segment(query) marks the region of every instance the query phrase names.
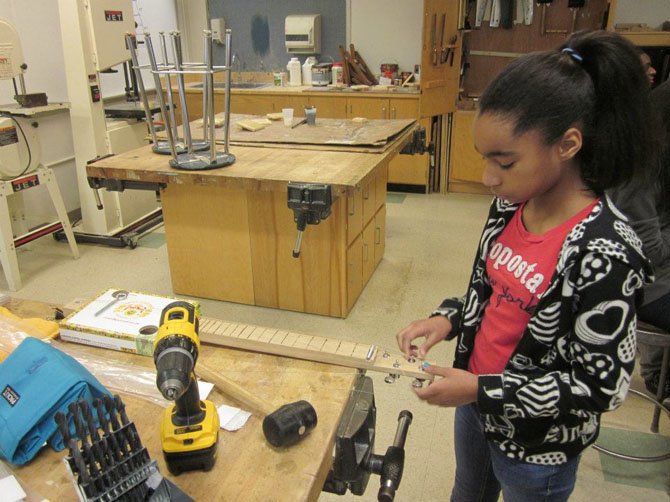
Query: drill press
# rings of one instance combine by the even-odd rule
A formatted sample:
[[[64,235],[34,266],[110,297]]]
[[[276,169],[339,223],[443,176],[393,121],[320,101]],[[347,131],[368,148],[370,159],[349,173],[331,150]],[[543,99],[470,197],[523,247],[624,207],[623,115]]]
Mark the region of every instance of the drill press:
[[[161,424],[160,435],[165,459],[169,470],[175,475],[185,471],[200,469],[209,471],[214,465],[219,426],[219,420],[216,408],[211,401],[200,399],[194,368],[197,360],[200,346],[198,331],[199,319],[195,307],[188,302],[176,301],[166,306],[161,313],[159,330],[154,342],[154,360],[157,370],[157,386],[164,397],[176,403],[166,409]]]

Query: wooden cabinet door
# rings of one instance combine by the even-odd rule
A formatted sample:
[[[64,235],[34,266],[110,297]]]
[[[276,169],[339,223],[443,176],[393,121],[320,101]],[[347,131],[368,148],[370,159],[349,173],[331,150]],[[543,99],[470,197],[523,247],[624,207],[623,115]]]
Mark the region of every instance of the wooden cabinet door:
[[[376,201],[376,176],[373,176],[365,182],[362,187],[362,204],[363,222],[363,226],[366,226],[368,222],[372,219],[376,211],[377,206]]]
[[[363,286],[362,263],[363,239],[360,234],[347,250],[347,312],[349,312],[362,292]]]
[[[461,191],[467,186],[470,191],[474,190],[481,193],[488,193],[487,189],[481,184],[482,176],[485,166],[485,162],[481,154],[475,150],[472,133],[472,126],[476,111],[457,111],[453,113],[450,143],[449,182],[449,190]],[[459,185],[463,188],[458,189]]]
[[[389,103],[390,110],[389,117],[391,119],[416,119],[419,115],[419,99],[406,99],[390,98]]]
[[[375,216],[374,223],[374,256],[375,268],[382,259],[385,251],[385,229],[386,207],[384,204],[379,210]]]
[[[385,119],[389,118],[389,100],[386,98],[348,98],[347,118],[362,117],[373,119]]]
[[[351,189],[351,193],[347,194],[347,245],[351,244],[355,238],[359,235],[363,227],[363,213],[362,190],[358,189]]]
[[[308,100],[310,106],[313,106],[317,108],[317,121],[319,117],[328,118],[347,118],[347,100],[345,97],[333,96],[332,94],[327,96],[310,96]]]
[[[249,94],[241,94],[231,93],[231,113],[242,114],[262,115],[277,111],[281,111],[282,105],[275,106],[275,102],[278,97],[265,95]]]
[[[362,250],[362,277],[363,285],[367,284],[375,269],[375,257],[374,253],[375,241],[375,224],[373,218],[365,228],[362,233],[362,241],[363,245]]]

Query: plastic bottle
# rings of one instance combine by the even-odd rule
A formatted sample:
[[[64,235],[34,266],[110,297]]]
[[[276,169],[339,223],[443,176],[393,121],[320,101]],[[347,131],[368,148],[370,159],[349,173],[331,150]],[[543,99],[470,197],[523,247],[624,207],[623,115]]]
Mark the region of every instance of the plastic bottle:
[[[342,63],[338,62],[332,64],[332,84],[336,85],[337,84],[342,84],[343,82],[343,67]]]
[[[292,57],[287,65],[287,69],[289,72],[289,86],[301,86],[301,65],[297,57]]]
[[[315,63],[316,65],[316,57],[311,56],[306,58],[305,62],[302,66],[302,85],[308,86],[312,85],[312,68]]]

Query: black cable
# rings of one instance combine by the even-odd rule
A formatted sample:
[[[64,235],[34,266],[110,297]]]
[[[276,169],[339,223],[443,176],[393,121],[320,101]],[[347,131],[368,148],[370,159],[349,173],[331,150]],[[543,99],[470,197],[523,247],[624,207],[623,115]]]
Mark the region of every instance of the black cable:
[[[32,159],[32,154],[28,140],[24,131],[20,124],[16,118],[10,114],[5,112],[0,112],[0,117],[6,117],[11,119],[16,125],[20,131],[27,148],[28,154],[28,161],[27,165],[20,174],[9,178],[0,177],[0,181],[10,181],[25,174],[29,171],[31,165]]]

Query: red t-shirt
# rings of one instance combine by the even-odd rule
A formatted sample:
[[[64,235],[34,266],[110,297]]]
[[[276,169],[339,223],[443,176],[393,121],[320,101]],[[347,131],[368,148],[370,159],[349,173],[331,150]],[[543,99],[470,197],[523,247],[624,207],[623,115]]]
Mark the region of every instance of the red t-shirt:
[[[597,202],[595,201],[570,219],[541,235],[532,234],[525,229],[521,218],[523,206],[518,209],[510,222],[490,248],[486,263],[486,269],[492,288],[492,293],[480,327],[475,339],[474,349],[469,361],[469,370],[476,374],[497,374],[502,372],[518,343],[537,304],[539,299],[546,289],[556,268],[559,253],[565,239],[572,228],[589,214]]]

